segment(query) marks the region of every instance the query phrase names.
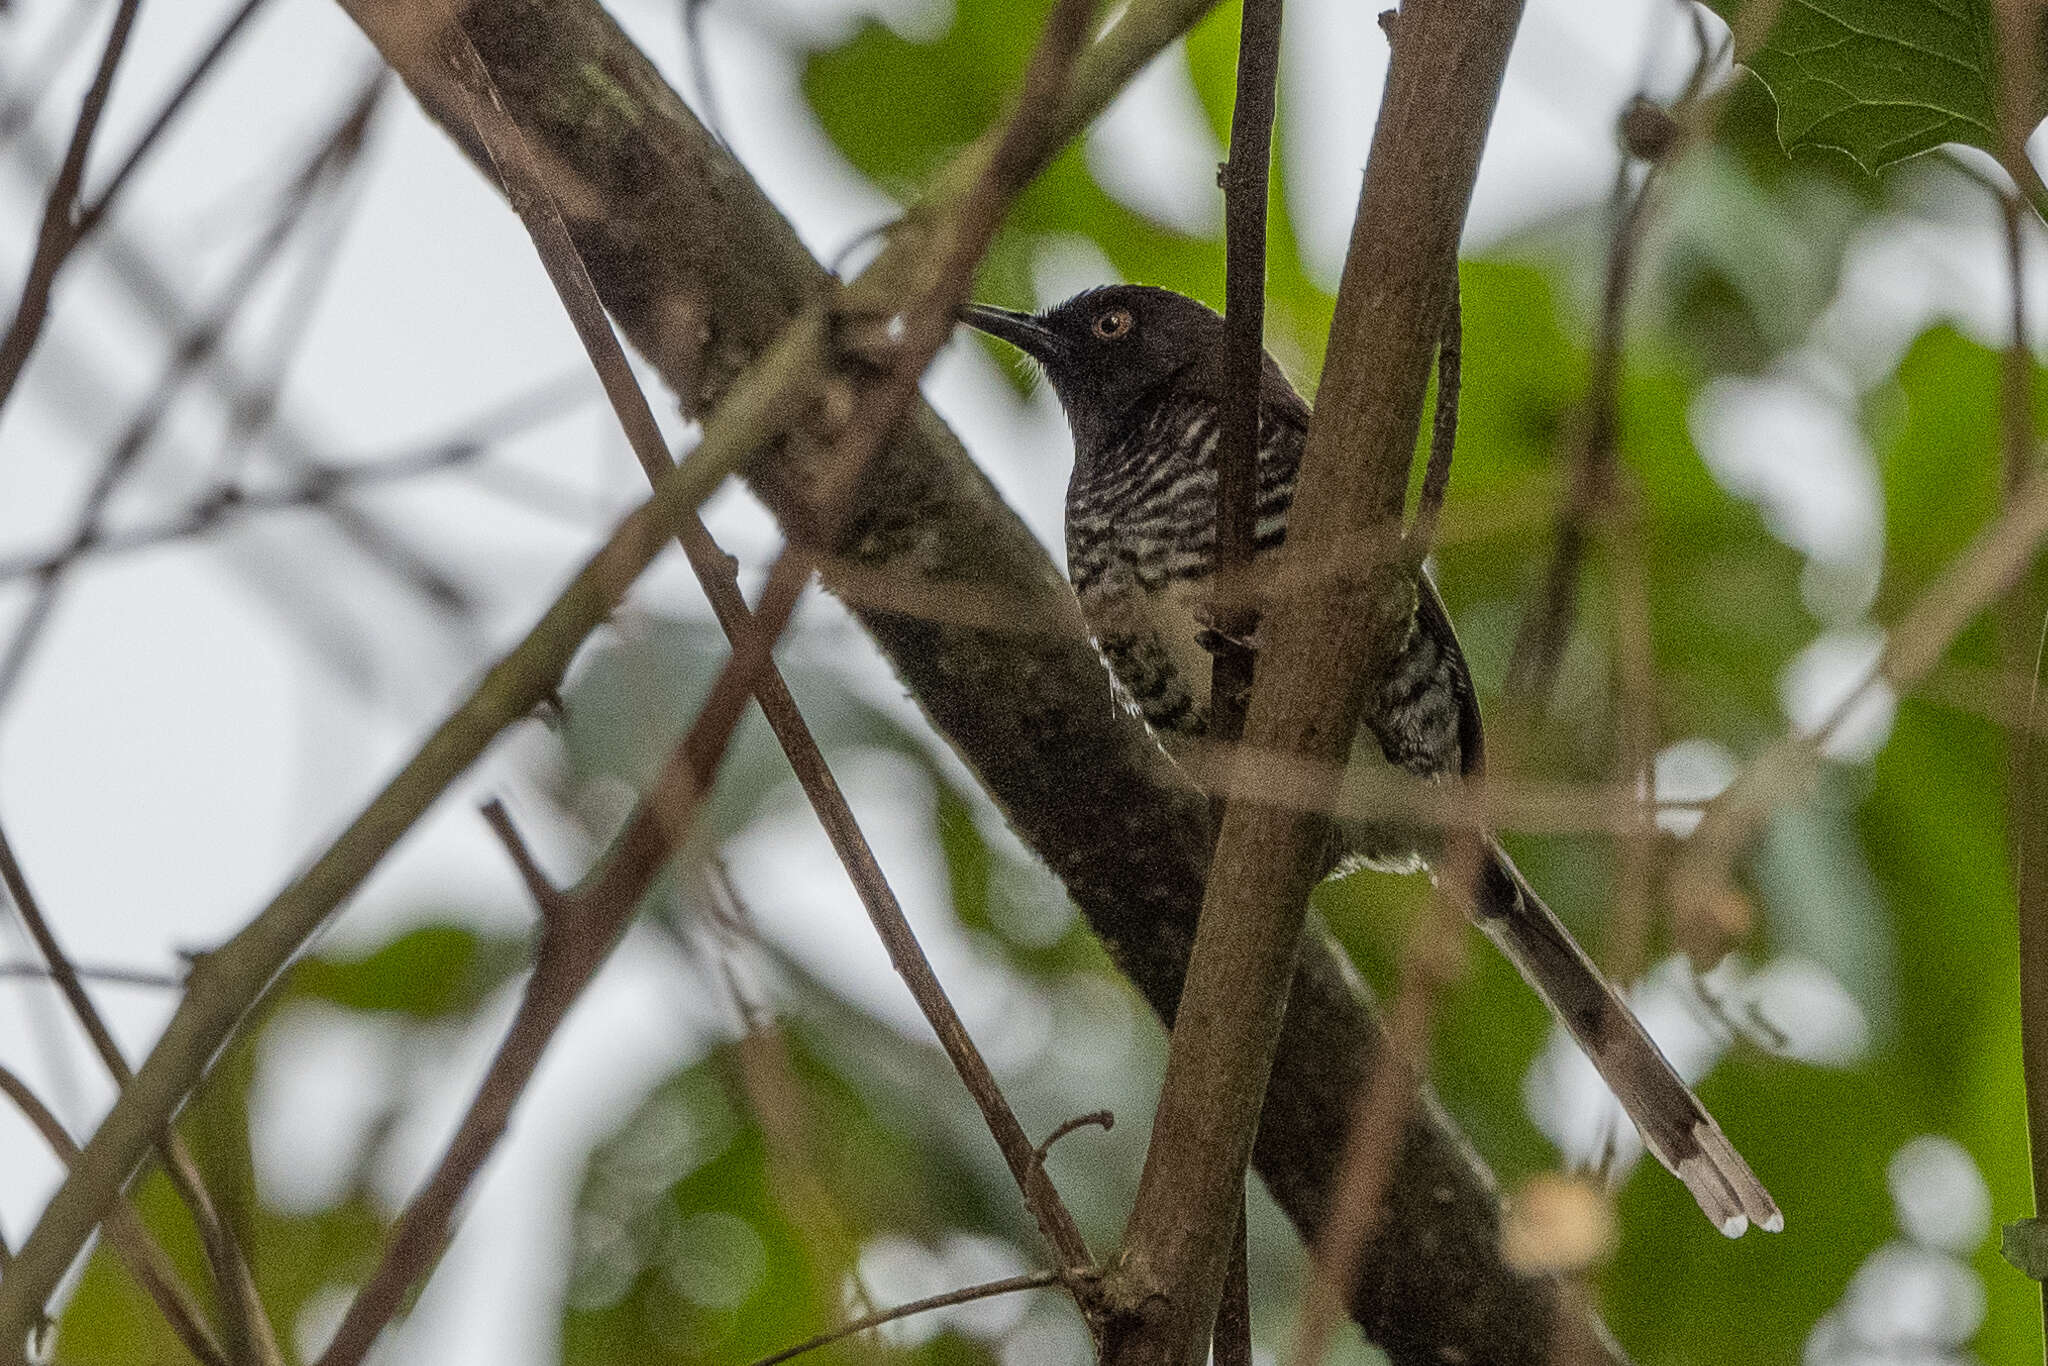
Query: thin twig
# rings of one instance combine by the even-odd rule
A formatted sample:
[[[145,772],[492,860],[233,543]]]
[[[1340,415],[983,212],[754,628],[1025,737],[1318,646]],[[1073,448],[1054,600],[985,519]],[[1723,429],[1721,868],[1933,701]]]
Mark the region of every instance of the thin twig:
[[[2027,725],[2008,729],[2006,764],[2008,843],[2016,915],[2021,1036],[2020,1048],[2036,1222],[2048,1217],[2048,749]],[[2000,371],[2001,487],[2008,508],[2039,477],[2035,415],[2035,358],[2030,345],[2026,301],[2026,233],[2020,200],[1998,193],[2008,274],[2010,329]],[[1994,10],[2000,160],[2025,193],[2041,185],[2025,149],[2034,124],[2038,8],[2021,0],[1997,0]],[[2048,640],[2048,576],[2037,567],[2021,574],[2001,603],[1998,620],[2002,666],[2007,673],[2026,676],[2036,688],[2041,662],[2037,640]],[[2039,1287],[2044,1324],[2048,1324],[2048,1280]]]
[[[1066,1283],[1072,1278],[1071,1273],[1053,1270],[1041,1270],[953,1291],[911,1302],[852,1321],[834,1330],[758,1360],[751,1366],[774,1366],[849,1337],[904,1318],[978,1300]]]
[[[76,243],[75,214],[86,159],[139,8],[139,0],[120,0],[94,79],[84,97],[63,162],[47,196],[36,246],[12,321],[0,342],[0,409],[4,409],[47,318],[50,296],[56,275]]]
[[[182,990],[185,984],[184,978],[178,974],[100,965],[74,965],[73,970],[79,980],[155,989]],[[0,962],[0,979],[54,980],[49,967],[39,963]]]
[[[231,1352],[238,1361],[247,1358],[262,1366],[280,1366],[283,1357],[236,1238],[207,1189],[196,1162],[175,1130],[167,1128],[160,1137],[159,1148],[170,1183],[195,1222],[225,1315]],[[132,1070],[61,946],[32,889],[4,829],[0,825],[0,877],[17,914],[46,963],[51,976],[117,1087],[124,1087],[132,1081]]]
[[[1214,650],[1210,691],[1209,734],[1218,744],[1232,746],[1240,739],[1255,674],[1256,656],[1251,640],[1259,614],[1251,590],[1251,567],[1255,553],[1265,355],[1263,346],[1271,142],[1276,101],[1283,0],[1246,0],[1242,13],[1228,160],[1220,171],[1226,206],[1225,398],[1216,461]],[[1243,1200],[1240,1192],[1237,1229],[1213,1339],[1218,1366],[1250,1366],[1250,1317]],[[1211,829],[1220,832],[1228,799],[1226,786],[1211,797]]]
[[[1216,459],[1215,564],[1215,647],[1210,694],[1210,736],[1227,745],[1239,739],[1254,675],[1255,655],[1250,640],[1258,612],[1250,597],[1249,572],[1254,554],[1264,360],[1263,333],[1271,137],[1275,110],[1282,0],[1247,0],[1242,15],[1229,155],[1221,174],[1226,206],[1226,294],[1224,352],[1226,392]]]
[[[1403,536],[1406,562],[1411,572],[1418,573],[1436,541],[1454,456],[1462,382],[1462,309],[1459,285],[1454,269],[1437,348],[1436,369],[1437,386],[1432,421],[1430,449],[1414,515]]]
[[[57,606],[66,567],[98,537],[104,512],[169,416],[176,395],[211,353],[220,347],[230,326],[251,298],[324,187],[349,172],[358,157],[376,89],[374,85],[364,91],[294,179],[294,192],[228,275],[228,282],[211,310],[178,340],[159,380],[102,461],[100,470],[82,500],[66,550],[39,579],[35,592],[0,657],[0,706],[13,695]]]
[[[1661,178],[1660,163],[1653,163],[1631,193],[1631,161],[1624,149],[1616,174],[1613,197],[1614,211],[1589,383],[1567,482],[1568,491],[1558,513],[1555,544],[1537,601],[1527,611],[1517,632],[1503,686],[1504,696],[1534,712],[1546,704],[1576,620],[1579,577],[1589,543],[1611,500],[1618,460],[1618,407],[1625,309],[1650,205]]]
[[[158,1307],[172,1331],[189,1353],[204,1366],[228,1366],[228,1358],[206,1324],[204,1312],[180,1281],[175,1266],[147,1230],[138,1213],[124,1195],[108,1212],[107,1234],[121,1260]],[[60,1121],[10,1069],[0,1065],[0,1089],[44,1139],[59,1160],[68,1166],[76,1161],[79,1149]]]
[[[1113,1112],[1103,1109],[1074,1116],[1062,1122],[1032,1151],[1032,1162],[1035,1167],[1043,1167],[1050,1150],[1062,1140],[1083,1127],[1098,1127],[1106,1131],[1113,1130],[1115,1122]]]
[[[121,192],[192,98],[265,0],[246,0],[225,22],[171,94],[161,103],[150,122],[91,203],[83,204],[69,229],[69,239],[64,248],[67,253],[91,236],[118,200]]]
[[[193,498],[184,511],[161,522],[99,534],[82,545],[69,546],[0,558],[0,581],[56,574],[82,559],[125,554],[199,536],[233,520],[262,512],[325,507],[337,498],[356,491],[425,477],[460,467],[489,455],[497,443],[556,417],[591,397],[587,379],[573,376],[503,403],[460,427],[451,435],[414,449],[372,459],[320,465],[299,475],[291,486],[280,489],[254,488],[239,478],[221,481]]]

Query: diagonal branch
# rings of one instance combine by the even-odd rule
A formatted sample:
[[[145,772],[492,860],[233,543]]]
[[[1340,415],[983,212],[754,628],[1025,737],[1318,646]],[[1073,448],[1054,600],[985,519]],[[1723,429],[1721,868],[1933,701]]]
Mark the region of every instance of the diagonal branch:
[[[34,252],[13,317],[4,336],[0,336],[0,408],[6,404],[45,324],[54,279],[78,241],[75,215],[86,160],[139,8],[139,0],[120,0],[93,80],[82,102],[67,151],[48,194]]]

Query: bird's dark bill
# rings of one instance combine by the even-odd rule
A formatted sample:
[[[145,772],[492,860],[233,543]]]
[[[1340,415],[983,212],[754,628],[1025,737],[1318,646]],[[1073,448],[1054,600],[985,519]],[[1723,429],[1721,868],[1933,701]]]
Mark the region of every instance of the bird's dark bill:
[[[1033,314],[976,304],[968,306],[962,313],[962,321],[987,334],[1009,343],[1041,363],[1051,361],[1062,348],[1061,338]]]

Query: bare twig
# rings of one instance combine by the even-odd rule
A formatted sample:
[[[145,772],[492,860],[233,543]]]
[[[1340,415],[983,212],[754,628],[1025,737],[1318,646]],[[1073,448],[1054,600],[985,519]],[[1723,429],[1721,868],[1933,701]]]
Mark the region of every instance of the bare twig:
[[[2048,749],[2028,724],[2008,729],[2006,773],[2009,853],[2016,906],[2022,1066],[2036,1222],[2048,1217]],[[1998,193],[2008,271],[2010,331],[2000,370],[2001,481],[2007,508],[2024,495],[2030,483],[2042,483],[2035,425],[2035,358],[2029,341],[2026,305],[2026,232],[2020,200]],[[1996,0],[1994,16],[2000,161],[2041,213],[2040,182],[2025,146],[2034,125],[2038,8],[2021,0]],[[2027,711],[2030,721],[2041,668],[2041,641],[2048,641],[2048,574],[2038,565],[2021,573],[2000,604],[1998,623],[2003,670],[2029,679]],[[2039,1286],[2044,1324],[2048,1324],[2048,1280]]]
[[[280,489],[254,488],[240,478],[228,477],[194,498],[181,513],[153,524],[102,533],[79,545],[0,558],[0,581],[56,574],[83,559],[125,554],[199,536],[234,520],[263,512],[325,507],[353,492],[426,477],[469,464],[490,454],[496,443],[554,418],[591,397],[587,378],[573,376],[502,403],[438,441],[378,458],[319,465],[299,474],[293,485]]]
[[[229,1359],[205,1322],[205,1314],[180,1281],[175,1266],[151,1236],[134,1208],[124,1196],[108,1211],[107,1234],[121,1260],[158,1307],[172,1331],[189,1353],[204,1366],[228,1366]],[[58,1119],[12,1071],[0,1065],[0,1089],[44,1139],[61,1162],[74,1164],[79,1150]]]
[[[188,1210],[199,1232],[225,1315],[232,1357],[262,1366],[280,1366],[283,1359],[246,1262],[233,1233],[208,1192],[196,1162],[175,1130],[167,1128],[159,1138],[159,1148],[170,1183]],[[0,880],[58,988],[116,1085],[125,1087],[132,1079],[131,1069],[57,939],[2,826],[0,830]]]
[[[320,1366],[355,1366],[397,1312],[410,1286],[432,1269],[446,1245],[455,1208],[507,1128],[513,1108],[531,1080],[548,1043],[630,919],[643,886],[629,886],[604,875],[572,894],[556,890],[537,866],[501,804],[493,800],[482,813],[513,861],[540,912],[535,963],[513,1020],[469,1107],[435,1170],[402,1213],[375,1272],[357,1293],[320,1361]],[[689,809],[672,813],[686,822]]]
[[[860,1318],[831,1331],[756,1361],[751,1366],[774,1366],[846,1338],[907,1317],[992,1297],[1068,1283],[1075,1278],[1072,1273],[1053,1270],[1042,1270],[928,1297]]]
[[[1377,530],[1391,549],[1406,498],[1423,396],[1451,285],[1465,212],[1521,8],[1517,0],[1488,3],[1410,5],[1403,12],[1297,486],[1282,563],[1328,566],[1334,543]],[[1110,1298],[1125,1313],[1107,1360],[1173,1366],[1201,1359],[1227,1263],[1235,1201],[1278,1041],[1302,938],[1307,895],[1326,870],[1328,823],[1320,817],[1252,803],[1231,803],[1217,844],[1141,1184]],[[1320,590],[1282,597],[1261,627],[1266,640],[1245,734],[1250,745],[1328,765],[1318,779],[1333,789],[1358,723],[1363,698],[1351,681],[1371,676],[1404,636],[1415,602],[1397,558],[1382,554]]]
[[[1249,595],[1248,575],[1254,552],[1264,358],[1263,335],[1271,135],[1275,110],[1282,0],[1247,0],[1242,15],[1229,159],[1221,170],[1226,206],[1226,293],[1224,359],[1227,388],[1216,460],[1215,629],[1219,639],[1212,668],[1210,735],[1222,744],[1239,739],[1254,675],[1255,655],[1249,642],[1257,615]]]
[[[1226,205],[1225,401],[1216,460],[1214,651],[1210,692],[1209,737],[1227,747],[1240,740],[1255,673],[1256,654],[1250,642],[1258,619],[1249,583],[1256,536],[1265,352],[1263,345],[1271,141],[1276,99],[1283,0],[1246,0],[1242,14],[1228,160],[1220,170]],[[1218,1366],[1251,1366],[1249,1291],[1243,1200],[1240,1192],[1237,1230],[1223,1289],[1215,1343]],[[1228,799],[1226,786],[1211,798],[1211,826],[1220,831]]]
[[[2007,738],[2008,837],[2016,907],[2021,1016],[2021,1049],[2036,1218],[2048,1218],[2048,749],[2029,726],[2011,728]],[[2010,272],[2012,331],[2001,373],[2001,418],[2005,491],[2008,499],[2018,496],[2035,469],[2033,355],[2028,344],[2024,303],[2024,245],[2019,203],[2002,196]],[[2000,637],[2006,671],[2039,675],[2042,622],[2048,621],[2048,594],[2040,590],[2047,579],[2038,570],[2019,579],[2000,606]],[[2048,1322],[2048,1281],[2041,1288],[2044,1320]]]
[[[157,144],[266,0],[246,0],[225,22],[171,94],[160,105],[146,128],[91,203],[83,204],[69,228],[69,236],[62,249],[66,254],[92,235],[114,205],[126,184],[155,148]]]
[[[1430,450],[1414,516],[1403,536],[1406,562],[1412,572],[1418,573],[1436,541],[1454,456],[1462,378],[1462,311],[1458,280],[1453,270],[1436,356],[1437,387],[1432,422]]]
[[[228,284],[208,314],[180,338],[156,386],[109,451],[76,516],[75,527],[66,549],[40,577],[36,591],[0,658],[0,706],[15,692],[43,630],[55,613],[65,568],[97,539],[104,511],[167,419],[173,399],[208,355],[219,347],[230,325],[247,303],[323,188],[348,172],[358,157],[376,89],[372,84],[360,96],[294,179],[294,191],[230,273]]]
[[[1113,1113],[1105,1109],[1074,1116],[1062,1122],[1032,1151],[1032,1162],[1035,1167],[1042,1167],[1051,1149],[1062,1140],[1083,1127],[1098,1127],[1106,1131],[1113,1130],[1115,1121]]]
[[[1579,576],[1589,543],[1612,501],[1618,462],[1618,404],[1626,305],[1634,274],[1634,265],[1663,163],[1652,163],[1632,192],[1630,156],[1624,150],[1617,169],[1613,195],[1613,218],[1590,378],[1568,480],[1568,492],[1558,514],[1555,545],[1537,600],[1525,615],[1516,636],[1502,690],[1507,697],[1536,711],[1546,704],[1576,619]]]
[[[63,162],[47,196],[36,246],[13,319],[0,342],[0,409],[5,407],[47,318],[50,295],[57,274],[77,240],[74,219],[86,157],[98,127],[117,67],[121,60],[139,8],[139,0],[120,0],[93,80],[84,97]]]
[[[74,965],[74,971],[81,980],[155,989],[182,990],[185,980],[176,974],[104,965]],[[0,979],[54,980],[49,967],[39,963],[0,962]]]

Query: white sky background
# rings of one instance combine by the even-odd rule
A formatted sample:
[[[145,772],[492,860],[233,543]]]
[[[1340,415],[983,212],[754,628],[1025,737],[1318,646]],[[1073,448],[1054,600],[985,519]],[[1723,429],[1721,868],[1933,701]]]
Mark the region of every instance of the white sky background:
[[[481,598],[477,632],[456,635],[311,513],[267,513],[207,539],[93,563],[68,578],[49,634],[0,722],[0,815],[65,943],[79,961],[161,970],[230,934],[359,808],[491,658],[518,636],[643,485],[592,385],[590,401],[489,461],[560,490],[542,512],[450,474],[363,499]],[[366,459],[434,440],[490,408],[588,368],[516,219],[398,89],[379,111],[358,207],[292,367],[283,412],[336,456]],[[515,1364],[552,1358],[557,1249],[582,1156],[699,1039],[660,955],[622,955],[559,1038],[478,1193],[444,1272],[381,1359]],[[1893,226],[1862,247],[1829,324],[1841,346],[1815,349],[1800,371],[1731,387],[1697,429],[1718,474],[1773,509],[1788,539],[1818,559],[1875,562],[1879,521],[1868,453],[1838,416],[1859,372],[1855,347],[1899,346],[1934,312],[1959,311],[1992,336],[2001,286],[1988,213],[1981,235]],[[373,57],[332,0],[274,0],[130,192],[112,226],[147,247],[195,313],[243,245],[246,223],[322,133]],[[1472,208],[1468,249],[1608,190],[1614,113],[1637,84],[1653,29],[1675,44],[1678,28],[1652,0],[1533,0]],[[90,249],[60,281],[50,328],[0,428],[0,557],[60,545],[91,475],[163,364],[162,333],[143,326]],[[893,207],[838,157],[801,104],[792,34],[841,29],[854,0],[780,1],[739,18],[737,4],[708,7],[709,58],[731,143],[815,252],[832,254]],[[1291,0],[1283,80],[1294,212],[1314,267],[1335,283],[1386,55],[1368,3]],[[529,793],[544,739],[528,729],[501,743],[350,903],[329,941],[372,942],[424,912],[524,923],[521,893],[474,811],[483,795]],[[257,1099],[259,1163],[281,1199],[311,1200],[343,1170],[387,1051],[376,1035],[310,1019],[287,1066],[267,1066]],[[793,819],[735,850],[735,866],[771,933],[908,1029],[921,1028],[824,848]],[[927,391],[1032,526],[1056,547],[1066,437],[1045,394],[1021,407],[978,347],[956,347],[933,369]],[[852,765],[847,777],[885,862],[974,1027],[994,1033],[1015,1005],[947,923],[933,855],[919,846],[917,785],[885,764]],[[1213,150],[1182,75],[1150,75],[1109,118],[1094,164],[1145,167],[1120,193],[1177,222],[1214,214]],[[0,982],[0,1058],[86,1132],[111,1094],[45,989]],[[147,0],[92,165],[102,175],[232,6],[218,0]],[[141,524],[203,482],[223,430],[218,404],[184,398],[113,512],[114,525]],[[437,1094],[403,1132],[411,1168],[380,1174],[396,1202],[434,1156],[502,1022],[449,1045]],[[12,1112],[0,1112],[0,1228],[17,1240],[54,1185],[57,1168]],[[0,144],[0,289],[10,301],[32,244],[43,188],[16,144]],[[22,0],[0,26],[0,65],[14,90],[71,0]],[[103,14],[40,110],[30,139],[60,148],[102,38]],[[131,1058],[140,1059],[171,1005],[162,993],[108,987],[97,992]],[[613,10],[686,93],[674,5],[621,0]],[[731,493],[712,508],[713,530],[752,567],[774,546],[773,526]],[[634,593],[643,609],[700,611],[695,590],[672,555]],[[237,355],[262,374],[284,291],[273,288],[234,336]],[[310,600],[364,646],[335,652],[297,624]],[[888,21],[911,32],[944,24],[944,7],[885,0]],[[814,603],[799,627],[834,642],[856,635],[834,608]],[[0,584],[0,632],[10,631],[28,595]],[[865,690],[887,701],[901,692],[873,662]],[[1811,668],[1790,686],[1798,715],[1813,705]],[[24,957],[7,930],[0,958]]]

